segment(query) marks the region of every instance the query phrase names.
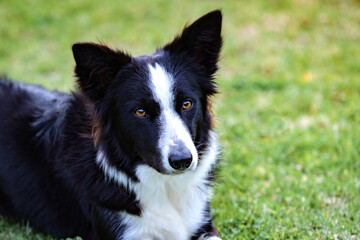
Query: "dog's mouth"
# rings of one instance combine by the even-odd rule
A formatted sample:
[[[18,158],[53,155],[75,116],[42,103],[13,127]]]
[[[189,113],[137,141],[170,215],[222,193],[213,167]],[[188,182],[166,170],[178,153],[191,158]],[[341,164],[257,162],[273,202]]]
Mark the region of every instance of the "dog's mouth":
[[[198,154],[197,150],[191,151],[186,145],[175,142],[176,143],[164,148],[167,150],[156,152],[154,151],[150,154],[141,154],[141,152],[137,151],[136,154],[138,161],[152,168],[161,174],[166,175],[178,175],[193,171],[197,168],[198,162]]]
[[[148,165],[159,173],[163,175],[179,175],[184,174],[188,172],[194,171],[196,169],[197,165],[195,161],[191,160],[191,162],[177,163],[173,163],[173,166],[172,166],[168,163],[167,165],[169,166],[165,166],[162,164],[157,164],[162,161],[152,161],[147,163]]]

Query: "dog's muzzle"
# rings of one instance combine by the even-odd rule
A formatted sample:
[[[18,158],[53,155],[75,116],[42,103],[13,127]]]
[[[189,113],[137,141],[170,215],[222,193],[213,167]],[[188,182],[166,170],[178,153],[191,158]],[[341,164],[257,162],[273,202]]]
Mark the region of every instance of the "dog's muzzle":
[[[179,171],[183,171],[189,168],[191,165],[193,159],[192,155],[190,151],[181,140],[176,140],[170,147],[169,156],[168,160],[170,165],[174,170]]]

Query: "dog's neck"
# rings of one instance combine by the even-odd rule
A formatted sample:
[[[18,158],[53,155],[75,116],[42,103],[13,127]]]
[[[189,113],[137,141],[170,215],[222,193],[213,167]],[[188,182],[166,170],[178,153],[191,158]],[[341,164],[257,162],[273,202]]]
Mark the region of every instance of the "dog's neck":
[[[124,172],[111,165],[104,152],[100,148],[97,153],[96,163],[101,168],[107,179],[115,181],[122,187],[134,193],[141,206],[141,216],[135,216],[124,212],[118,213],[127,221],[135,224],[129,224],[130,228],[127,230],[125,235],[130,239],[137,239],[138,236],[157,236],[157,239],[172,239],[173,236],[178,236],[177,239],[181,240],[190,238],[189,234],[193,234],[200,226],[209,220],[207,216],[203,214],[206,210],[211,192],[211,176],[213,168],[216,162],[219,151],[215,132],[210,132],[209,141],[208,145],[203,152],[198,166],[195,170],[176,175],[167,175],[161,174],[149,166],[145,165],[141,165],[137,166],[135,173],[139,181],[134,181]]]

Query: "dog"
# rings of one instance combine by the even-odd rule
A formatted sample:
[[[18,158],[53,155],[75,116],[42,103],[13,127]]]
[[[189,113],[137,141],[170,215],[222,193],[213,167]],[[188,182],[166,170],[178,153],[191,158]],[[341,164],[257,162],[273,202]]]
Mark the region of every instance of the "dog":
[[[75,43],[72,47],[75,63],[75,73],[78,90],[71,94],[47,90],[39,86],[14,82],[3,77],[0,82],[0,214],[21,221],[28,221],[33,228],[57,238],[63,238],[79,236],[86,240],[140,239],[145,240],[221,240],[213,225],[209,202],[219,150],[217,136],[214,130],[211,108],[211,97],[218,91],[215,78],[222,46],[222,14],[220,10],[215,10],[203,16],[188,26],[171,42],[150,55],[133,57],[123,51],[115,50],[101,43]]]

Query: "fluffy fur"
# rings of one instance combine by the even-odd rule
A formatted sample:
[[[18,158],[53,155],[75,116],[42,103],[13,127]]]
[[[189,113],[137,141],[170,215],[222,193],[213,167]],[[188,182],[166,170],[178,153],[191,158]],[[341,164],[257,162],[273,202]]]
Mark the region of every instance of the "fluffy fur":
[[[210,97],[217,92],[214,78],[222,44],[221,31],[221,11],[213,11],[202,17],[186,28],[171,42],[151,55],[134,57],[106,46],[92,43],[75,43],[72,48],[76,64],[75,70],[79,90],[72,94],[49,91],[37,86],[15,83],[5,79],[0,80],[0,170],[0,214],[11,217],[18,221],[28,221],[35,229],[48,233],[57,238],[80,236],[84,239],[138,239],[213,240],[220,239],[212,223],[209,202],[214,168],[216,164],[218,149],[216,135],[212,129],[212,119],[209,103]]]

